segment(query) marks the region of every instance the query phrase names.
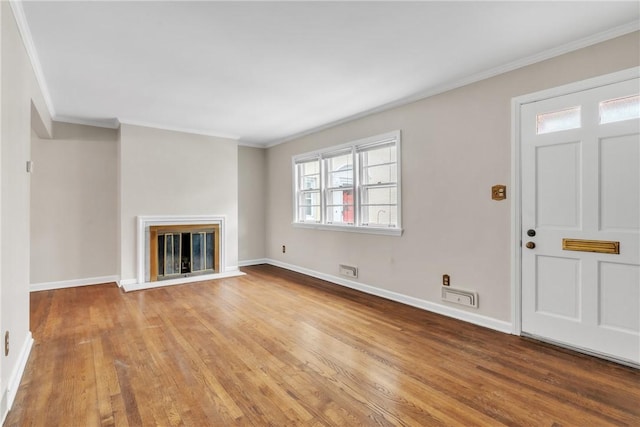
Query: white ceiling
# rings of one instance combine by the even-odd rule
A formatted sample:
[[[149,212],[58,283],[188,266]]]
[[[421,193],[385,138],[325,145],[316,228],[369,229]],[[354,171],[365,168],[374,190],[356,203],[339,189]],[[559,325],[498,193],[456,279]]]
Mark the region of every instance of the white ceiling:
[[[46,90],[51,110],[57,120],[116,127],[121,122],[235,138],[246,144],[269,145],[357,116],[431,94],[637,29],[640,9],[638,1],[539,2],[194,2],[180,1],[106,2],[88,1],[24,1],[22,5],[38,63],[35,67]]]

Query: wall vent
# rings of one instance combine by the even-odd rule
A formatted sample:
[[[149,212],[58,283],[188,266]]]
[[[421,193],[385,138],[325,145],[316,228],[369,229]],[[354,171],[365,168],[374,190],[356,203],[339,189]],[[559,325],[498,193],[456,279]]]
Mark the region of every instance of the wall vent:
[[[357,278],[358,276],[358,268],[354,266],[344,265],[340,264],[339,267],[339,271],[341,275],[352,278]]]
[[[478,306],[478,296],[477,292],[470,291],[448,287],[442,287],[442,300],[467,306],[477,308]]]

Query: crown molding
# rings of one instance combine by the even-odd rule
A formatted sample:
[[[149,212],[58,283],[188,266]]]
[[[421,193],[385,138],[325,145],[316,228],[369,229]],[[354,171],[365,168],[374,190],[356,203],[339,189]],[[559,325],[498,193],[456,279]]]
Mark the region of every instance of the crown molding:
[[[119,125],[120,124],[152,128],[162,130],[184,133],[207,136],[219,138],[232,140],[237,143],[240,136],[213,132],[213,131],[175,126],[169,126],[157,123],[125,119],[118,119]]]
[[[10,0],[9,2],[28,56],[36,79],[48,110],[51,118],[56,116],[54,105],[50,93],[36,50],[22,4],[22,0]]]
[[[73,124],[90,126],[111,129],[118,129],[120,125],[119,121],[115,118],[103,119],[74,117],[74,116],[56,115],[51,119],[56,122],[67,123]]]
[[[289,136],[282,139],[266,142],[263,147],[268,148],[291,141],[374,114],[402,106],[449,91],[531,65],[565,54],[640,30],[640,21],[633,21],[626,24],[541,52],[503,65],[434,87],[363,112],[298,133]]]
[[[260,142],[242,142],[240,136],[220,133],[215,131],[175,126],[169,126],[157,123],[123,119],[90,119],[67,116],[58,116],[56,113],[25,15],[21,0],[9,0],[15,18],[35,75],[50,115],[54,121],[116,129],[121,123],[178,132],[209,136],[235,140],[239,145],[257,148],[268,148],[291,141],[355,120],[374,114],[392,109],[502,74],[583,48],[640,30],[640,21],[634,21],[524,58],[457,80],[446,83],[362,112],[276,140]]]
[[[265,145],[260,143],[246,142],[239,140],[238,143],[239,146],[264,149],[267,148]]]

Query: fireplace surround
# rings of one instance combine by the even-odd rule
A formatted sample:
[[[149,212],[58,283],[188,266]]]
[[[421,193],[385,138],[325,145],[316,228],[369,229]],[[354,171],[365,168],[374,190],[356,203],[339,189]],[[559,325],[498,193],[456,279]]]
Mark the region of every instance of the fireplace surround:
[[[226,216],[216,215],[164,215],[160,216],[137,216],[136,272],[137,274],[136,283],[122,283],[123,288],[128,291],[227,277],[242,275],[237,268],[227,269],[225,251],[226,244],[225,225]],[[157,236],[161,233],[168,234],[173,230],[175,234],[190,233],[204,233],[203,238],[206,242],[209,237],[215,256],[215,261],[208,265],[205,252],[205,268],[187,275],[173,273],[166,277],[154,277],[151,273],[153,268],[158,273],[158,265],[152,265],[151,256],[152,249],[158,254],[158,243]],[[150,241],[153,233],[155,244]],[[210,231],[213,236],[207,236]]]

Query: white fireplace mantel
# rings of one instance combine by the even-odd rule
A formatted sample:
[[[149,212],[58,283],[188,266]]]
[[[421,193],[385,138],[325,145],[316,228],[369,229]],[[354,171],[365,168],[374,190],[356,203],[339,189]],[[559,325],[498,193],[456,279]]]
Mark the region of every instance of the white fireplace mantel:
[[[137,240],[136,245],[137,267],[137,278],[136,283],[122,283],[124,290],[129,291],[187,283],[206,280],[243,275],[237,268],[229,269],[226,266],[226,257],[225,255],[226,241],[225,215],[164,215],[160,216],[137,216]],[[153,226],[172,225],[197,225],[200,224],[210,224],[219,225],[220,229],[220,263],[219,261],[220,270],[218,273],[151,282],[147,281],[147,264],[149,245],[148,240],[149,227]]]

